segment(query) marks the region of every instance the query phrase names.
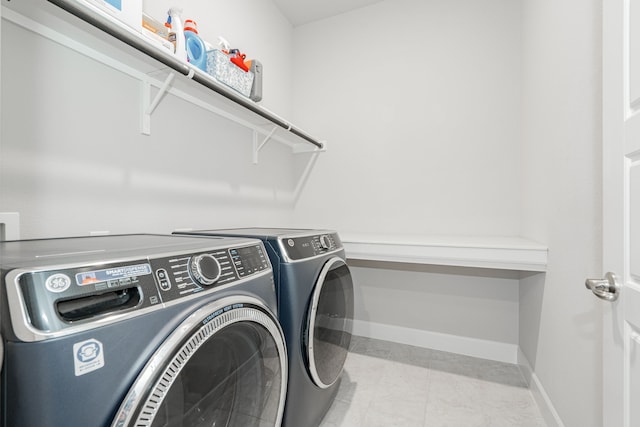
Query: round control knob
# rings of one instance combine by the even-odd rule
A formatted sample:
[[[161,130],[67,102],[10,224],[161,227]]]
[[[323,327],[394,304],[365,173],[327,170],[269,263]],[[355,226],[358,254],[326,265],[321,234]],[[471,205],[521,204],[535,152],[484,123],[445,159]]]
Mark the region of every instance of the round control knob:
[[[323,249],[330,249],[331,247],[331,242],[328,236],[326,235],[321,235],[320,238],[320,244]]]
[[[189,267],[189,270],[193,279],[199,284],[207,286],[214,284],[219,279],[221,272],[220,265],[216,258],[208,254],[201,254],[191,259]]]

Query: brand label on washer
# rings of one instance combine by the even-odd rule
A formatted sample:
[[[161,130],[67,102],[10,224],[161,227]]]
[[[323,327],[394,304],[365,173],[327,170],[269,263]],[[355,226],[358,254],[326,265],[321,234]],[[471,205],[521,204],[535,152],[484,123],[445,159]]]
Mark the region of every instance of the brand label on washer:
[[[104,366],[104,357],[103,346],[101,342],[94,339],[84,341],[74,344],[73,348],[74,362],[74,367],[75,375],[78,376],[83,375],[101,368]]]
[[[58,293],[63,292],[68,289],[71,285],[71,279],[66,275],[61,273],[57,273],[50,276],[46,279],[45,284],[46,289],[51,292]]]
[[[152,270],[149,264],[145,263],[146,264],[131,265],[114,267],[100,270],[89,271],[76,274],[76,281],[79,286],[83,286],[114,280],[118,280],[151,274]]]

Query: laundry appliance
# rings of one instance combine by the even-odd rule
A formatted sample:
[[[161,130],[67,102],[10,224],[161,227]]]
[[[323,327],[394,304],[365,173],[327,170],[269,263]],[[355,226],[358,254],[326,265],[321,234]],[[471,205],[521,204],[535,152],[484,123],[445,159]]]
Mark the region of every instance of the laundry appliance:
[[[277,319],[277,304],[271,265],[261,240],[232,238],[208,239],[190,237],[139,234],[0,242],[1,316],[0,325],[4,354],[1,378],[1,423],[2,427],[214,426],[221,427],[280,426],[285,400],[288,369],[285,339]]]
[[[345,253],[337,232],[325,230],[284,229],[272,228],[247,228],[241,229],[180,231],[185,234],[209,236],[235,236],[257,238],[263,241],[272,264],[278,292],[279,319],[286,338],[289,360],[289,382],[283,422],[284,427],[315,427],[319,425],[334,399],[339,387],[339,381],[348,352],[352,330],[354,303],[352,275],[345,261]]]

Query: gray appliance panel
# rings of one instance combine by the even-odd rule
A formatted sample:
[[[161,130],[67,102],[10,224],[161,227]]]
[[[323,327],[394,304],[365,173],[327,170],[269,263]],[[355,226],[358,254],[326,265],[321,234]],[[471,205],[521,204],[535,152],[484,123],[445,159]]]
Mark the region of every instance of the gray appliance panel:
[[[169,306],[183,299],[196,298],[205,293],[237,285],[258,275],[271,276],[272,270],[262,242],[255,239],[223,239],[185,238],[180,236],[130,235],[35,241],[7,242],[2,246],[11,254],[11,263],[21,262],[32,267],[12,269],[4,276],[7,295],[7,304],[12,326],[12,336],[23,341],[38,341],[75,333]],[[215,258],[220,267],[220,275],[217,281],[208,287],[193,279],[190,266],[193,259],[202,253]],[[154,253],[150,248],[158,245],[154,250],[158,255],[128,258],[124,256]],[[91,261],[68,263],[79,257],[89,257]]]
[[[181,235],[205,236],[216,237],[222,236],[229,237],[243,237],[256,238],[265,241],[273,242],[278,245],[280,254],[285,262],[296,262],[338,253],[343,247],[342,243],[337,232],[329,230],[273,228],[239,228],[235,229],[221,229],[181,231],[175,233]]]

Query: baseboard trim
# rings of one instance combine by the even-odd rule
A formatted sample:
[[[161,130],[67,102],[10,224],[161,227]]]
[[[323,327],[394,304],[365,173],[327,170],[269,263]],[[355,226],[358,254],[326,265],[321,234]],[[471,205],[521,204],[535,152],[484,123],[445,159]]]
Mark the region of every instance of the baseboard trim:
[[[416,329],[359,320],[354,320],[353,331],[355,335],[433,349],[487,359],[516,364],[518,357],[518,345],[453,335]]]
[[[459,336],[378,323],[359,320],[354,320],[353,327],[354,335],[428,348],[508,363],[517,364],[521,371],[548,427],[566,427],[555,409],[549,397],[525,355],[517,345],[473,338]]]
[[[538,406],[547,426],[548,427],[565,427],[565,426],[540,381],[523,352],[519,348],[518,353],[518,365],[523,375],[527,381],[532,395]]]

